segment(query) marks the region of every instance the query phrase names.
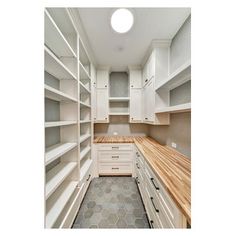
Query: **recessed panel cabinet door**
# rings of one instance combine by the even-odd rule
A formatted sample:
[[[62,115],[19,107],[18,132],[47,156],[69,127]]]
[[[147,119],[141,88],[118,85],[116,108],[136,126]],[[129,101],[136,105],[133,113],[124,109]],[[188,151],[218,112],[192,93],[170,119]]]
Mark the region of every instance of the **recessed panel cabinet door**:
[[[108,89],[98,89],[97,87],[96,92],[96,122],[103,122],[105,123],[109,121],[109,116],[108,111],[109,113],[108,94]]]
[[[142,89],[130,89],[130,122],[142,122]]]
[[[147,104],[146,104],[148,113],[147,116],[149,122],[154,122],[155,120],[155,99],[154,82],[154,78],[153,78],[148,82],[147,87]]]
[[[97,73],[97,88],[108,88],[109,76],[109,71],[107,70],[98,70]]]

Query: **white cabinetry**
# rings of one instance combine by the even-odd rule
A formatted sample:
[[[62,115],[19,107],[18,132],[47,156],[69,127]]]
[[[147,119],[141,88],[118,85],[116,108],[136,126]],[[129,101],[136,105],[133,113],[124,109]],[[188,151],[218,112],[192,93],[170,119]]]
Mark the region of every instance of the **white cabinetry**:
[[[116,143],[112,144],[108,143],[110,144],[97,144],[98,169],[98,174],[101,175],[132,175],[133,171],[133,144],[124,144]]]
[[[96,91],[96,118],[95,123],[108,123],[109,121],[109,101],[108,89],[106,88],[100,89],[102,88],[97,88]]]
[[[130,123],[142,123],[142,89],[140,88],[131,88],[130,91]]]
[[[129,71],[130,87],[131,88],[142,88],[142,71],[137,69],[130,69]]]
[[[109,71],[107,70],[97,70],[97,82],[96,87],[99,88],[108,88],[109,80]]]

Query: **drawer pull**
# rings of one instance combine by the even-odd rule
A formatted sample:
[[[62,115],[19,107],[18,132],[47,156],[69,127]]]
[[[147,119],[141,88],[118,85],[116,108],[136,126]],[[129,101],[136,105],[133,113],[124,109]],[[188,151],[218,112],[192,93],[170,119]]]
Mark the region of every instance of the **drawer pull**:
[[[140,169],[140,168],[137,162],[136,164],[137,168]]]
[[[112,156],[112,158],[117,158],[118,160],[119,156]]]
[[[137,151],[136,154],[139,158],[140,156],[138,152]]]
[[[153,197],[150,197],[152,204],[156,212],[160,212],[159,211],[156,207],[153,200]]]
[[[112,147],[112,149],[119,149],[119,147]]]
[[[88,177],[86,180],[87,181],[90,179],[91,175],[90,173]]]
[[[117,167],[112,167],[112,170],[119,170],[119,168]]]
[[[154,178],[150,178],[151,181],[156,190],[159,190],[159,187],[155,185],[157,184],[154,183]]]
[[[154,223],[153,220],[150,220],[150,224],[151,228],[154,228],[153,223]]]
[[[137,176],[136,179],[137,184],[141,183],[139,181]]]

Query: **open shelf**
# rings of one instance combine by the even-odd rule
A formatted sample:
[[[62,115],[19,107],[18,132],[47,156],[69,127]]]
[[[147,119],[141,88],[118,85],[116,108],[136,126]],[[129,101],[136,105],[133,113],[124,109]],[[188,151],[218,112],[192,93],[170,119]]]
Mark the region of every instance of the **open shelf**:
[[[157,90],[162,88],[170,90],[175,88],[181,85],[190,80],[191,80],[191,61],[188,61],[181,66],[174,72],[170,75],[168,76],[167,80],[162,81],[159,83],[157,83],[156,90]]]
[[[81,101],[80,102],[81,107],[84,107],[91,108],[91,105],[85,103]]]
[[[45,44],[59,57],[76,57],[76,53],[75,52],[70,45],[64,36],[61,31],[52,18],[47,10],[45,10]]]
[[[80,80],[91,80],[91,79],[87,71],[81,62],[79,62],[80,69],[79,67],[80,75]]]
[[[157,109],[155,113],[175,113],[186,112],[191,110],[191,103],[185,103],[187,104],[182,104],[173,106],[165,107],[166,108]]]
[[[47,165],[54,161],[55,160],[71,150],[78,145],[76,144],[78,143],[61,143],[54,145],[47,148],[46,147],[45,160],[45,165]]]
[[[130,100],[130,97],[109,97],[109,101],[112,102],[126,102]]]
[[[92,160],[91,159],[87,159],[80,169],[80,180],[81,182],[89,169],[92,163]]]
[[[46,174],[46,189],[45,191],[46,197],[47,200],[51,195],[66,178],[75,168],[77,165],[77,163],[75,162],[69,162],[67,163],[61,163],[57,165]]]
[[[92,121],[90,120],[80,120],[80,124],[90,123]]]
[[[83,148],[80,153],[80,160],[81,160],[90,152],[91,148],[92,147],[88,146],[84,148]]]
[[[80,136],[80,143],[84,142],[86,140],[90,137],[91,137],[91,134],[84,134]]]
[[[77,121],[53,121],[49,122],[45,122],[45,128],[55,127],[60,126],[72,125],[77,123]]]
[[[56,194],[58,196],[55,196],[56,200],[46,215],[46,228],[52,228],[58,218],[62,212],[64,208],[70,199],[75,190],[77,186],[77,181],[71,181],[71,182],[64,184],[66,185],[62,187]]]
[[[77,80],[76,76],[55,56],[45,45],[44,49],[45,57],[45,71],[52,75],[58,79],[73,79]]]
[[[71,96],[60,91],[47,85],[44,86],[45,90],[45,97],[56,101],[68,101],[77,102],[77,99],[73,97],[71,97]]]
[[[116,112],[118,113],[114,112],[112,113],[110,113],[108,114],[113,116],[120,115],[129,115],[129,113],[125,112]]]
[[[83,83],[79,82],[80,84],[80,92],[82,93],[86,93],[90,94],[92,92],[88,89],[87,89]]]

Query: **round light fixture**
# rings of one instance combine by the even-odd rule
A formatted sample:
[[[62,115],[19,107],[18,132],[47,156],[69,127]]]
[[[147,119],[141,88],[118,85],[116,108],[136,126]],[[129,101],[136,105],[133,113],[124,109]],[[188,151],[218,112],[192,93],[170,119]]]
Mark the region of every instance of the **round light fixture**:
[[[129,31],[133,25],[134,21],[134,18],[132,13],[127,9],[124,9],[122,8],[117,10],[112,14],[111,21],[111,25],[114,30],[119,33],[125,33]]]

